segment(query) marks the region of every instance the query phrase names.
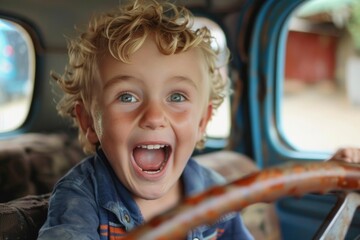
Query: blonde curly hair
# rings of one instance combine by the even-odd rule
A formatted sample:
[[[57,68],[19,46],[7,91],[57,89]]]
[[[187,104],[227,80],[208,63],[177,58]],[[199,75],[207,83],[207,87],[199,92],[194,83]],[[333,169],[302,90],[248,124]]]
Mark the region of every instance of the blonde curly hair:
[[[94,96],[96,96],[98,76],[98,59],[108,52],[117,60],[128,63],[130,58],[142,45],[149,36],[153,37],[161,53],[168,55],[184,52],[194,48],[199,48],[203,54],[209,70],[210,88],[210,99],[213,109],[217,109],[224,99],[224,90],[226,82],[219,73],[216,63],[218,52],[211,47],[212,37],[209,30],[204,27],[196,30],[192,30],[193,15],[185,8],[176,6],[173,3],[143,0],[136,0],[130,4],[123,6],[112,12],[102,14],[92,18],[87,28],[76,38],[68,41],[69,62],[63,75],[52,73],[53,78],[64,92],[64,95],[57,105],[58,113],[64,117],[69,117],[73,119],[75,126],[79,128],[79,139],[85,151],[91,153],[95,151],[95,146],[88,141],[81,129],[74,113],[74,109],[77,102],[83,102],[85,109],[89,115],[94,105]]]

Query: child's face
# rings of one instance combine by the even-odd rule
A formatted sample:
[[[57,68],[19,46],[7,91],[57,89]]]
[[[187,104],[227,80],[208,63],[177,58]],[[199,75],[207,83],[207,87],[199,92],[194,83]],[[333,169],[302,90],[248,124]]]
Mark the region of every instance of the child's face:
[[[102,84],[102,92],[99,98],[98,109],[100,117],[93,123],[96,131],[87,133],[88,138],[93,142],[99,141],[112,167],[120,180],[135,196],[146,199],[156,199],[165,195],[177,182],[196,144],[202,137],[211,114],[212,108],[209,102],[209,85],[205,62],[199,50],[194,49],[184,53],[168,56],[161,54],[152,40],[147,40],[144,44],[131,58],[131,63],[127,64],[116,60],[109,55],[100,60],[99,71]]]

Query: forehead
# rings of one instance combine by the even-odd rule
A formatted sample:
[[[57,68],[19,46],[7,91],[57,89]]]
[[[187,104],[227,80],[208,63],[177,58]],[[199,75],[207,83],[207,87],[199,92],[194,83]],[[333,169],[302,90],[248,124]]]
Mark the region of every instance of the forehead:
[[[99,60],[99,71],[102,82],[105,83],[115,76],[120,74],[123,75],[127,75],[142,79],[170,78],[176,76],[192,79],[199,84],[203,84],[208,83],[208,67],[203,53],[198,47],[192,48],[185,52],[174,54],[166,55],[160,52],[156,44],[152,38],[148,38],[134,54],[130,56],[130,63],[125,63],[116,59],[108,53]]]

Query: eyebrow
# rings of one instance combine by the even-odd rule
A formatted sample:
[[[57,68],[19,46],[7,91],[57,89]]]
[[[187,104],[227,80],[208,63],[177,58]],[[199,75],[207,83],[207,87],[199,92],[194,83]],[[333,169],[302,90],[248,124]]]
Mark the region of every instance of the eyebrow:
[[[107,81],[106,82],[103,88],[104,89],[108,88],[108,87],[113,85],[119,82],[124,82],[125,80],[125,82],[130,80],[133,79],[134,79],[139,81],[141,81],[136,78],[131,76],[125,75],[117,75],[113,77],[112,77]]]
[[[108,80],[105,84],[103,88],[104,89],[108,88],[110,86],[119,82],[124,82],[132,80],[134,80],[138,82],[142,82],[143,81],[133,76],[125,75],[116,75]],[[172,81],[181,82],[187,82],[192,85],[195,89],[198,89],[198,85],[196,85],[195,81],[191,78],[184,76],[177,76],[179,75],[171,77],[167,80],[168,82]]]
[[[195,86],[195,89],[198,89],[198,85],[196,85],[195,81],[191,78],[184,76],[175,76],[169,79],[173,79],[181,82],[186,82],[190,83],[194,88]]]

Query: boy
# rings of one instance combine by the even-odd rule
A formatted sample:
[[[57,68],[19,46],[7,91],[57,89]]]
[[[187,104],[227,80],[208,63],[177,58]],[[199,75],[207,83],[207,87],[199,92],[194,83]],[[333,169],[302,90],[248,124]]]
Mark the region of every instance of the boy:
[[[39,239],[110,239],[123,236],[132,229],[177,204],[182,198],[203,191],[213,185],[222,183],[223,179],[213,172],[198,165],[190,157],[196,145],[201,147],[206,126],[213,112],[223,100],[224,82],[215,65],[216,53],[211,47],[211,36],[206,28],[195,31],[190,30],[191,15],[186,9],[177,7],[169,3],[159,3],[155,1],[136,1],[131,4],[113,13],[100,16],[92,20],[87,30],[77,39],[70,41],[69,48],[69,67],[63,76],[54,76],[65,94],[58,106],[60,114],[72,117],[79,128],[79,137],[86,151],[95,154],[78,165],[57,183],[50,200],[48,217],[39,234]],[[244,226],[239,215],[235,213],[221,219],[213,226],[203,226],[188,232],[188,239],[253,239]]]

